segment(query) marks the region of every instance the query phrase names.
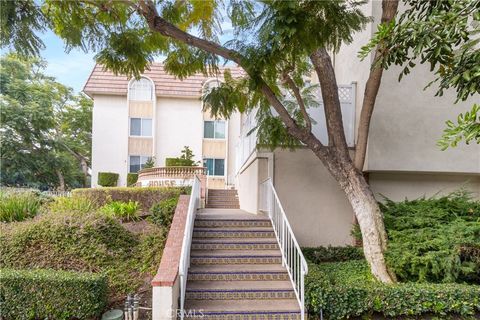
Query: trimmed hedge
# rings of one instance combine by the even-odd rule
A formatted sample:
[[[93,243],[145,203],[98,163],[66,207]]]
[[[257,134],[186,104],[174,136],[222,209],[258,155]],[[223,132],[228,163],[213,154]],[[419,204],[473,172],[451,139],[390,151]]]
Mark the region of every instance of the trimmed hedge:
[[[127,176],[127,186],[130,186],[137,182],[138,178],[138,173],[128,173]]]
[[[309,273],[306,278],[306,302],[309,313],[313,315],[319,315],[321,308],[326,319],[341,319],[378,313],[388,318],[406,316],[418,316],[424,314],[432,314],[443,317],[449,314],[456,314],[468,319],[473,318],[480,312],[480,286],[457,284],[438,284],[404,283],[392,285],[385,285],[374,280],[371,275],[367,263],[363,260],[343,262],[315,264],[309,265]]]
[[[15,319],[86,319],[98,317],[106,306],[107,286],[107,281],[105,277],[97,274],[59,271],[44,269],[21,270],[7,269],[0,269],[0,293],[1,315],[4,320]]]
[[[195,166],[196,164],[193,160],[189,159],[177,158],[166,158],[165,160],[165,164],[167,167],[174,166]]]
[[[127,202],[131,201],[139,203],[141,208],[147,210],[152,207],[152,205],[166,199],[178,197],[181,193],[185,193],[183,188],[153,187],[144,187],[140,188],[136,187],[113,187],[107,188],[94,188],[76,189],[72,191],[74,197],[75,196],[84,197],[89,199],[97,206],[102,206],[112,201],[116,201]]]
[[[335,262],[355,260],[359,260],[364,259],[363,250],[358,247],[349,246],[341,247],[334,247],[330,246],[328,247],[306,247],[302,248],[302,252],[307,260],[313,263],[317,264],[327,262]]]
[[[98,183],[100,186],[107,187],[113,187],[117,186],[119,175],[118,173],[106,172],[99,172],[98,175]]]

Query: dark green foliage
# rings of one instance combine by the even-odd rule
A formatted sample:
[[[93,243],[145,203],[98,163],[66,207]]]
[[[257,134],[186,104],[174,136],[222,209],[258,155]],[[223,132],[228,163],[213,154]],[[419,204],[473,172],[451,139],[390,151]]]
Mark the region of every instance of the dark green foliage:
[[[2,97],[0,101],[0,138],[2,142],[0,167],[0,178],[2,185],[13,186],[25,186],[43,189],[53,189],[60,186],[59,174],[63,177],[66,188],[85,186],[87,172],[82,172],[80,165],[88,166],[91,146],[91,119],[92,101],[84,96],[76,96],[72,94],[72,89],[64,86],[54,79],[43,74],[46,67],[45,62],[37,59],[23,59],[16,55],[11,54],[2,56],[0,63],[0,93]],[[14,6],[20,5],[12,2]],[[31,7],[27,6],[25,10]]]
[[[421,199],[410,201],[396,202],[386,199],[381,208],[385,216],[385,223],[389,239],[389,244],[386,256],[389,267],[403,281],[436,282],[461,282],[480,283],[480,202],[471,200],[466,193],[458,192],[450,195],[437,198]]]
[[[169,198],[176,197],[180,194],[186,192],[185,188],[154,187],[114,187],[110,188],[99,188],[77,189],[73,190],[72,192],[74,196],[84,197],[89,199],[96,205],[100,207],[112,201],[116,201],[127,202],[131,201],[138,202],[141,208],[146,210],[156,203]]]
[[[56,319],[60,320],[77,319],[88,319],[98,317],[104,309],[106,305],[107,281],[104,276],[96,274],[37,269],[26,270],[0,269],[0,299],[2,318],[6,320],[33,319]]]
[[[327,262],[335,262],[355,260],[360,260],[364,259],[363,252],[361,248],[351,246],[339,247],[330,247],[310,247],[302,248],[302,252],[307,260],[312,263],[317,264]]]
[[[98,175],[98,183],[100,186],[107,187],[113,187],[117,186],[119,174],[118,173],[106,172],[99,172]]]
[[[128,173],[127,176],[127,186],[131,186],[137,182],[138,178],[138,173]]]
[[[146,169],[155,167],[155,157],[149,157],[145,163],[143,167],[143,168],[147,168]]]
[[[307,307],[310,314],[318,316],[322,308],[325,319],[344,319],[348,317],[363,316],[378,312],[389,319],[400,316],[409,316],[413,317],[425,314],[432,314],[443,317],[449,314],[456,314],[461,315],[465,318],[473,319],[475,313],[480,311],[480,286],[453,284],[432,284],[406,283],[391,285],[382,284],[374,280],[371,275],[367,263],[362,260],[354,261],[309,265],[309,273],[306,278],[306,295]]]
[[[156,224],[164,226],[168,226],[171,224],[176,207],[178,202],[178,198],[168,198],[170,199],[163,200],[153,205],[150,210],[151,214],[150,218],[152,222],[156,223]]]

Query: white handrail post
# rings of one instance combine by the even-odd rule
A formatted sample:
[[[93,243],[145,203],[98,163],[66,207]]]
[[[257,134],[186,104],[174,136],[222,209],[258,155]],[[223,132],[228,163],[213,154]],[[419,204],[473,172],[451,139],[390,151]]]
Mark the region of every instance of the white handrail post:
[[[308,271],[308,266],[299,246],[284,210],[273,185],[271,178],[270,178],[261,183],[260,191],[262,210],[268,210],[268,214],[272,224],[282,256],[282,266],[286,267],[290,279],[294,289],[295,294],[301,310],[301,320],[305,319],[305,307],[304,278]]]

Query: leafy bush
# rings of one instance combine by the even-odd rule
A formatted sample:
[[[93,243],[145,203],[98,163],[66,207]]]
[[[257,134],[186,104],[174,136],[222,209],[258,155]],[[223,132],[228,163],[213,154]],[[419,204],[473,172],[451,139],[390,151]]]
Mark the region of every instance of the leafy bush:
[[[359,260],[364,259],[363,252],[361,248],[351,246],[339,247],[330,247],[320,247],[302,248],[302,252],[307,260],[313,263],[317,264],[325,262],[334,262],[355,260]]]
[[[118,173],[106,172],[99,172],[98,175],[98,183],[100,186],[107,187],[113,187],[117,186],[119,175]]]
[[[140,188],[136,187],[116,187],[112,188],[95,188],[77,189],[73,190],[73,195],[85,197],[91,200],[96,205],[100,207],[112,201],[121,201],[123,202],[134,201],[138,202],[141,207],[146,209],[151,208],[152,205],[165,199],[176,197],[180,194],[185,192],[185,190],[181,188],[155,187],[144,187]]]
[[[170,226],[173,218],[178,201],[178,197],[176,198],[172,198],[160,201],[159,203],[153,205],[150,210],[151,214],[150,218],[152,222],[166,227]]]
[[[3,222],[22,221],[29,218],[33,217],[38,214],[39,211],[42,204],[42,201],[39,196],[32,192],[0,192],[0,221]]]
[[[74,196],[72,197],[59,197],[55,198],[53,202],[49,206],[50,212],[69,212],[83,214],[81,213],[86,213],[94,211],[97,207],[87,198],[83,197]]]
[[[173,166],[186,166],[190,167],[198,165],[197,161],[193,160],[195,156],[194,156],[193,152],[188,146],[184,146],[184,149],[181,150],[181,156],[176,158],[166,158],[165,163],[166,167]]]
[[[127,176],[127,186],[130,186],[136,183],[138,179],[138,173],[128,173]]]
[[[389,244],[386,257],[389,267],[401,281],[434,282],[457,282],[480,283],[480,201],[474,201],[463,191],[439,198],[419,199],[411,201],[396,202],[386,199],[381,208],[385,216],[385,223],[389,239]]]
[[[114,201],[107,204],[101,208],[102,212],[112,217],[119,218],[123,221],[133,221],[139,219],[139,210],[140,208],[138,202],[129,201],[128,203],[118,201]]]
[[[11,319],[86,319],[98,317],[104,309],[106,305],[107,282],[105,276],[94,274],[36,269],[27,270],[0,269],[0,299],[2,318],[6,320]]]
[[[432,284],[410,283],[387,285],[375,281],[372,277],[367,263],[362,260],[344,262],[326,263],[315,265],[309,265],[309,273],[306,278],[306,302],[309,313],[313,315],[318,315],[322,309],[325,319],[340,319],[378,313],[388,318],[403,316],[416,316],[424,314],[435,314],[443,317],[448,314],[458,314],[466,317],[471,316],[480,311],[480,286],[453,284]]]

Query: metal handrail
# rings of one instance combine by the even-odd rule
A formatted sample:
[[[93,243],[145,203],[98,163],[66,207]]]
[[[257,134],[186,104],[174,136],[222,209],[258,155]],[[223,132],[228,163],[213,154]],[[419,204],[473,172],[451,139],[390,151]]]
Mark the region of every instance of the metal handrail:
[[[180,287],[180,310],[181,314],[180,318],[183,319],[184,317],[184,310],[186,287],[188,272],[190,265],[190,254],[194,223],[197,209],[198,209],[200,204],[201,198],[201,183],[199,177],[195,176],[193,181],[187,214],[184,233],[181,253],[179,265]]]
[[[260,184],[260,210],[268,213],[270,219],[282,254],[282,265],[286,267],[301,309],[301,318],[305,320],[305,303],[304,278],[308,271],[308,266],[293,232],[284,210],[272,182],[271,177]]]

